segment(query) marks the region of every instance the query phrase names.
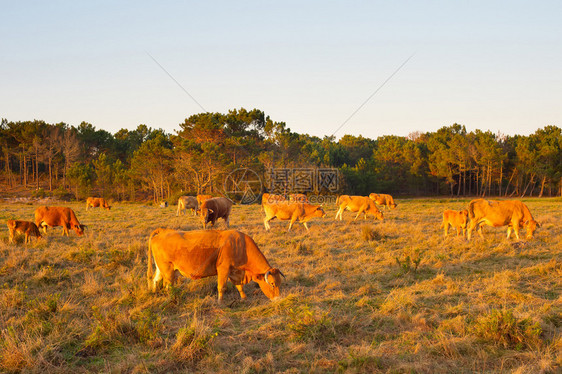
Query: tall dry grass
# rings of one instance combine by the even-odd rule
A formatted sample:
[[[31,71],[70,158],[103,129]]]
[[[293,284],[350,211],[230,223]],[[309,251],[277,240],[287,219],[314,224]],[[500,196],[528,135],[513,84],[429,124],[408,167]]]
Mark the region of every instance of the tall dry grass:
[[[562,199],[525,199],[536,219],[542,224],[532,242],[505,240],[505,228],[484,228],[485,238],[474,237],[470,243],[453,235],[444,239],[440,228],[442,210],[463,208],[469,200],[421,199],[399,201],[398,209],[385,212],[385,221],[353,221],[349,214],[343,222],[334,222],[335,208],[327,207],[327,218],[312,220],[308,234],[300,224],[287,234],[285,222],[271,221],[271,232],[265,232],[260,206],[234,206],[230,226],[251,235],[274,267],[279,267],[287,277],[280,299],[271,303],[253,283],[244,287],[249,299],[243,303],[231,284],[222,305],[217,304],[216,278],[193,281],[182,278],[169,292],[151,293],[145,289],[147,235],[158,226],[186,230],[200,229],[199,219],[189,216],[176,217],[174,207],[164,209],[137,204],[115,204],[111,211],[85,210],[84,204],[69,204],[88,228],[84,236],[62,237],[60,228],[50,230],[44,241],[9,245],[6,219],[33,219],[34,205],[2,205],[0,213],[0,372],[245,372],[379,372],[462,373],[483,372],[556,373],[562,369]]]

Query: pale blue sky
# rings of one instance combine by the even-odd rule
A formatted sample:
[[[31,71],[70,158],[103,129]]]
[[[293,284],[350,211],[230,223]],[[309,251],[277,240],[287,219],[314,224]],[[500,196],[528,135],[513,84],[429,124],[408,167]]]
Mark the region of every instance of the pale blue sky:
[[[53,123],[63,121],[76,126],[83,120],[111,132],[141,124],[174,132],[185,118],[202,111],[147,54],[152,55],[207,111],[224,113],[233,108],[261,109],[275,121],[285,121],[293,131],[321,136],[332,134],[412,53],[416,55],[337,133],[376,137],[389,134],[406,135],[414,131],[431,131],[456,122],[468,128],[526,135],[547,125],[562,125],[562,6],[556,1],[260,1],[210,1],[206,2],[144,1],[0,1],[0,117],[13,121],[40,119]]]

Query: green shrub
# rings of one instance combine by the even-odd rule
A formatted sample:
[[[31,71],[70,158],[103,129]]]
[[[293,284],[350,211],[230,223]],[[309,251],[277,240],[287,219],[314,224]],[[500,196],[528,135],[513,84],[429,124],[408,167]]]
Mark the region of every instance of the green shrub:
[[[498,310],[494,309],[488,314],[478,319],[474,326],[474,331],[476,335],[485,340],[501,345],[505,348],[512,348],[520,350],[526,347],[533,347],[540,345],[541,341],[540,337],[542,330],[539,323],[533,323],[529,318],[521,319],[516,318],[511,310]]]

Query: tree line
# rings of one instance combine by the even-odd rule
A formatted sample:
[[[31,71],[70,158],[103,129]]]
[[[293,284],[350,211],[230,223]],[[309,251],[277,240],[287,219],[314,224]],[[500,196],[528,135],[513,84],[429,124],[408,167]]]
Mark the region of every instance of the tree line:
[[[50,124],[40,120],[13,122],[3,119],[0,124],[0,183],[8,190],[29,189],[63,195],[71,195],[78,199],[94,194],[120,200],[169,199],[179,194],[222,193],[225,175],[237,168],[248,167],[263,176],[270,168],[294,168],[329,167],[338,169],[343,181],[341,193],[364,195],[375,192],[409,196],[447,195],[454,196],[562,196],[562,133],[560,127],[549,125],[528,136],[510,136],[479,130],[467,132],[465,127],[456,123],[433,132],[417,132],[406,136],[381,136],[376,139],[347,135],[337,140],[332,136],[319,137],[292,132],[284,122],[275,122],[261,110],[240,108],[225,113],[199,113],[186,118],[173,135],[141,124],[134,130],[122,129],[113,134],[84,121],[76,127],[64,123]]]

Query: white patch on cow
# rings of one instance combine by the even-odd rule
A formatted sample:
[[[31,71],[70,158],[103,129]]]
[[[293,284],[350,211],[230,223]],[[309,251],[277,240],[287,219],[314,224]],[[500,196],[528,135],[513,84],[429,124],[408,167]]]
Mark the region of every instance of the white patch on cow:
[[[157,283],[161,280],[163,279],[162,274],[156,262],[154,260],[156,269],[155,274],[153,280],[153,290],[156,290]]]

